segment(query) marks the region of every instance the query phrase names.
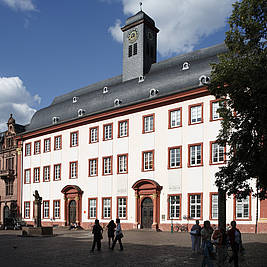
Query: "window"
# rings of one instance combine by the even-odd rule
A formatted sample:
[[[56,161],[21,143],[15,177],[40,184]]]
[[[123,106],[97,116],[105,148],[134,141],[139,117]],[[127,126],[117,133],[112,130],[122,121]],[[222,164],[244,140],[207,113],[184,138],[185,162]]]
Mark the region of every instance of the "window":
[[[103,175],[111,175],[112,173],[112,156],[108,156],[110,157],[103,157]]]
[[[9,181],[11,180],[7,181],[6,180],[5,186],[6,184],[6,196],[12,196],[13,194],[13,181]]]
[[[118,197],[117,200],[117,217],[121,219],[126,219],[127,217],[127,198],[125,197]]]
[[[112,128],[113,125],[111,124],[107,124],[103,126],[103,139],[104,141],[109,140],[111,140],[113,137],[112,130],[113,126]]]
[[[59,136],[55,136],[54,139],[54,150],[61,150],[62,146],[62,140],[60,139],[62,139],[61,135]]]
[[[39,183],[40,181],[40,168],[38,167],[36,168],[34,168],[34,180],[33,178],[34,183]]]
[[[202,146],[203,148],[203,143],[198,143],[200,144],[193,144],[188,146],[189,148],[189,167],[200,166],[204,165],[203,164],[203,151]]]
[[[119,121],[118,125],[119,125],[118,133],[118,137],[120,138],[123,137],[127,137],[128,135],[128,128],[129,120],[124,120],[126,121]]]
[[[118,174],[127,173],[128,171],[128,154],[121,154],[123,155],[118,155],[117,157],[118,171],[117,169]]]
[[[189,125],[194,124],[202,123],[203,121],[203,103],[199,104],[189,106]]]
[[[181,195],[169,195],[168,198],[169,202],[168,213],[168,218],[171,219],[180,219],[181,215],[180,213],[181,205]]]
[[[235,198],[235,219],[237,220],[241,219],[240,220],[244,219],[247,220],[251,219],[250,216],[250,196],[249,196],[244,199],[239,199]]]
[[[146,151],[142,152],[142,171],[150,171],[154,170],[154,150],[150,151]]]
[[[88,207],[89,212],[88,216],[89,220],[91,218],[97,218],[97,200],[95,197],[94,199],[90,199],[88,200],[89,202],[89,209]]]
[[[49,137],[48,139],[44,139],[44,152],[50,152],[51,150],[51,140]]]
[[[28,201],[26,202],[24,202],[24,218],[30,218],[30,202]]]
[[[61,164],[58,164],[54,165],[54,180],[57,181],[55,180],[60,180],[61,178]]]
[[[218,194],[216,193],[210,193],[210,219],[218,219]]]
[[[76,161],[74,162],[70,162],[70,167],[69,165],[70,169],[69,171],[70,175],[69,178],[72,179],[78,178],[78,162]]]
[[[172,147],[168,148],[168,168],[170,169],[181,168],[182,164],[181,163],[181,159],[182,155],[181,150],[182,150],[181,146],[176,146],[178,147]]]
[[[60,200],[54,200],[53,203],[53,215],[54,219],[59,219],[60,217]]]
[[[98,174],[98,159],[96,158],[94,159],[89,159],[89,176],[97,176]]]
[[[75,147],[78,146],[78,131],[74,132],[73,131],[70,135],[70,139],[72,139],[70,141],[71,147]]]
[[[89,137],[89,143],[93,143],[98,142],[98,135],[99,137],[98,133],[99,127],[92,127],[94,128],[90,128]]]
[[[210,105],[210,121],[218,120],[221,119],[220,114],[219,115],[218,110],[221,106],[220,101],[216,100],[212,100],[210,103],[211,107]]]
[[[43,201],[43,218],[49,218],[49,201]]]
[[[152,115],[143,116],[143,133],[155,132],[154,131],[154,114],[150,114]]]
[[[25,146],[25,156],[30,156],[31,154],[31,143],[26,143]]]
[[[6,169],[9,170],[13,170],[14,168],[14,158],[13,157],[11,158],[7,158],[6,161]]]
[[[170,128],[174,128],[181,127],[182,125],[181,114],[181,110],[183,109],[179,108],[177,109],[169,110],[169,130]]]
[[[102,201],[102,206],[103,210],[102,211],[102,215],[103,219],[106,219],[111,218],[111,198],[103,198]]]
[[[202,217],[202,194],[189,194],[189,215],[190,219],[201,219]]]
[[[26,169],[24,172],[24,183],[26,184],[30,184],[31,182],[31,170],[30,169]]]
[[[137,43],[134,43],[133,48],[133,55],[136,55],[137,53]]]
[[[40,141],[36,141],[35,143],[34,141],[34,154],[40,154],[41,150],[41,142]]]
[[[210,164],[220,164],[225,162],[225,158],[226,154],[225,155],[226,149],[226,147],[215,142],[210,142],[211,148],[211,153]]]
[[[43,169],[43,181],[45,182],[49,182],[50,180],[50,166],[44,166]]]
[[[132,49],[133,49],[132,45],[129,45],[128,50],[128,57],[131,57],[132,55],[132,51],[133,53]]]

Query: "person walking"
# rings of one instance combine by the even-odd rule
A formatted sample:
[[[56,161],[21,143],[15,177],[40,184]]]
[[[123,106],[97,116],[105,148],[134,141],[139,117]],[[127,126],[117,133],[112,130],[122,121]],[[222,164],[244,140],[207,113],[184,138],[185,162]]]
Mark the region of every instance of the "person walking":
[[[114,238],[114,234],[116,226],[116,223],[115,225],[114,220],[111,220],[108,224],[107,226],[108,230],[108,234],[109,248],[111,248],[111,240],[113,244]]]
[[[213,250],[213,246],[211,242],[211,238],[213,231],[213,230],[210,224],[210,221],[204,221],[204,226],[202,230],[201,231],[202,243],[203,253],[204,257],[203,255],[202,267],[205,267],[206,265],[209,267],[213,267],[213,262],[212,264],[211,258]]]
[[[94,237],[91,251],[94,252],[95,245],[97,244],[97,250],[100,251],[101,249],[101,239],[103,239],[103,229],[99,223],[99,221],[97,218],[95,221],[95,226],[94,224],[92,232],[94,236]]]
[[[116,235],[112,245],[112,248],[111,249],[113,250],[117,241],[119,242],[121,252],[123,250],[123,246],[121,240],[123,236],[120,223],[120,219],[117,218],[116,221],[117,226],[116,227]]]
[[[201,226],[199,224],[199,220],[196,220],[196,224],[192,226],[190,233],[192,244],[192,252],[195,253],[199,253],[200,249],[201,233]]]
[[[234,266],[236,267],[240,266],[238,264],[238,255],[239,249],[240,249],[242,245],[241,232],[236,227],[236,223],[237,222],[233,221],[231,223],[231,228],[227,233],[227,234],[229,238],[230,243],[233,255],[232,253],[232,255],[229,260],[229,262],[230,264],[233,260],[234,262]]]

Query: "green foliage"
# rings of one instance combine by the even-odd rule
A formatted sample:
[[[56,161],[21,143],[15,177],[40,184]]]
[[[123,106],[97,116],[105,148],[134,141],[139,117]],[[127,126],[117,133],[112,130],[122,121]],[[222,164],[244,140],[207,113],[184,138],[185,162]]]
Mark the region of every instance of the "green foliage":
[[[228,53],[220,56],[220,63],[212,66],[211,84],[209,86],[210,92],[218,98],[223,100],[221,109],[219,111],[222,118],[222,129],[219,134],[218,139],[220,143],[225,143],[229,149],[227,165],[221,168],[216,175],[216,186],[227,191],[228,195],[235,194],[239,197],[244,197],[252,191],[251,184],[251,180],[255,180],[259,190],[261,199],[265,197],[267,186],[267,48],[267,35],[266,30],[267,14],[267,4],[266,0],[244,0],[237,2],[233,5],[234,9],[229,21],[230,28],[226,35],[225,43],[228,48]]]

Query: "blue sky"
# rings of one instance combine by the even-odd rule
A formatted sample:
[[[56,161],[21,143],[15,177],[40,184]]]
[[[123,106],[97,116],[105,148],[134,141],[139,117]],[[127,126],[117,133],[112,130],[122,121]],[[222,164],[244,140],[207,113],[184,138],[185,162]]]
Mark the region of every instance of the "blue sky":
[[[122,48],[120,28],[124,23],[127,17],[139,11],[139,0],[29,0],[0,0],[0,131],[4,129],[10,113],[13,113],[17,123],[25,124],[29,122],[31,117],[36,110],[50,105],[54,97],[110,77],[122,74]],[[223,42],[227,26],[226,21],[231,13],[233,0],[143,0],[143,11],[152,17],[160,31],[158,38],[158,62],[172,56]]]

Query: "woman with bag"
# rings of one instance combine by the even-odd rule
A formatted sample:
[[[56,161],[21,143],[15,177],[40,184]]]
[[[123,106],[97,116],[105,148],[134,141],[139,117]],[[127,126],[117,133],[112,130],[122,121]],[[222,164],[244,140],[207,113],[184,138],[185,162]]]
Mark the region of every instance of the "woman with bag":
[[[117,226],[116,227],[116,235],[112,245],[112,248],[111,249],[113,250],[117,241],[119,242],[121,252],[123,250],[123,246],[121,240],[123,237],[123,236],[120,223],[120,219],[117,218],[116,221]]]
[[[94,236],[94,238],[93,243],[91,251],[94,252],[95,245],[97,244],[97,248],[99,252],[101,249],[101,239],[103,239],[103,234],[102,236],[103,230],[104,229],[100,226],[99,221],[97,218],[95,221],[95,226],[94,224],[92,232]]]
[[[114,239],[114,234],[116,226],[116,225],[112,219],[107,226],[108,230],[108,236],[109,244],[109,248],[111,248],[111,239],[113,244]]]

